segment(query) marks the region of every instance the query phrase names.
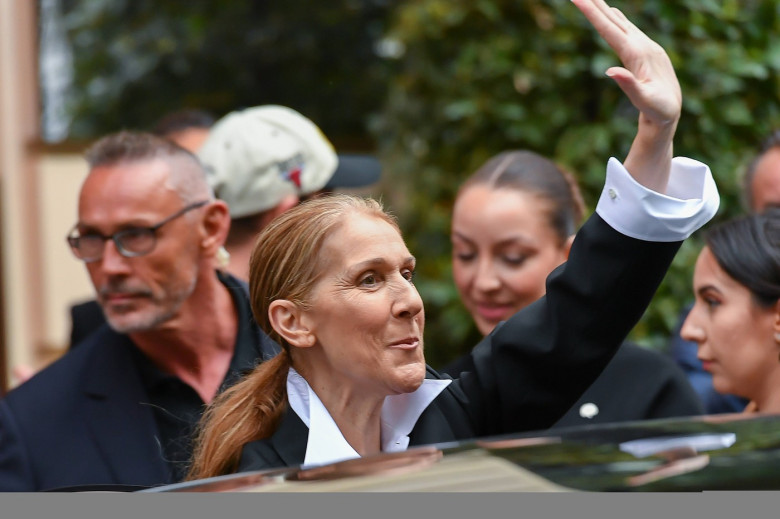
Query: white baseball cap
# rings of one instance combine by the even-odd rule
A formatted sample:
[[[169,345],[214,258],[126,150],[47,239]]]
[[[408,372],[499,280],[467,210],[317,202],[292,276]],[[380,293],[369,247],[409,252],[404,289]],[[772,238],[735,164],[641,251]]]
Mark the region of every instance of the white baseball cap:
[[[217,197],[229,204],[231,218],[237,218],[262,212],[274,207],[290,194],[306,195],[324,188],[336,171],[339,161],[333,146],[314,123],[293,109],[276,105],[265,105],[232,112],[220,119],[211,129],[207,139],[199,150],[198,155],[205,168],[209,182]]]

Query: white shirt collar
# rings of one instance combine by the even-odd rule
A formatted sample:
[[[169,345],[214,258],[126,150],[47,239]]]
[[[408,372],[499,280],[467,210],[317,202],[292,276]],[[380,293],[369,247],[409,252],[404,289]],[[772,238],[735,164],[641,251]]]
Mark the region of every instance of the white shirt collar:
[[[290,406],[307,426],[309,430],[304,466],[320,465],[360,457],[358,453],[350,446],[327,410],[305,379],[290,367],[287,380],[287,393]],[[409,435],[420,416],[430,404],[453,380],[424,379],[420,387],[415,392],[386,396],[381,412],[381,440],[383,452],[394,452],[406,450],[409,444]]]

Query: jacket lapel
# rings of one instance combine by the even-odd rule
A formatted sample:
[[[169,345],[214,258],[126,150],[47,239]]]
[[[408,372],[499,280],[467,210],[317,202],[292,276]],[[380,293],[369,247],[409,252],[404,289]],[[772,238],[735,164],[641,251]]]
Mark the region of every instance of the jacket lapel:
[[[295,412],[288,407],[281,419],[278,427],[271,437],[250,442],[243,447],[238,469],[239,472],[271,469],[286,467],[296,467],[303,464],[308,440],[308,429]]]
[[[410,434],[410,446],[417,445],[423,445],[455,441],[457,438],[444,414],[435,400],[425,411],[420,417],[414,428]]]
[[[283,466],[295,466],[303,464],[305,457],[308,440],[309,429],[292,409],[288,407],[276,431],[269,440],[269,445],[276,453],[285,465]]]
[[[172,482],[169,469],[163,459],[157,439],[159,435],[152,411],[144,402],[148,400],[135,367],[132,348],[136,346],[126,337],[109,331],[110,335],[95,349],[90,368],[86,372],[94,375],[84,382],[85,404],[88,423],[94,441],[118,483],[145,485],[156,485]]]
[[[418,420],[410,434],[410,446],[450,442],[475,437],[475,432],[466,412],[468,398],[461,388],[459,380],[455,380],[446,388],[439,395],[426,409]],[[426,378],[435,379],[440,379],[444,378],[431,368],[427,367]]]

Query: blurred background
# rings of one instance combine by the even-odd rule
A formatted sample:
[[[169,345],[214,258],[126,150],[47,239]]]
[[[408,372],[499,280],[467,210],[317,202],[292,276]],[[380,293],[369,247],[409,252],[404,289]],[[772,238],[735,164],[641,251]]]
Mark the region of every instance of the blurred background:
[[[184,108],[200,108],[221,116],[233,110],[263,104],[283,104],[299,111],[317,123],[339,152],[375,153],[383,165],[383,180],[369,190],[399,216],[410,250],[418,257],[417,285],[427,306],[426,356],[437,367],[468,350],[480,336],[457,298],[450,271],[449,214],[459,182],[494,153],[509,148],[528,148],[552,158],[578,176],[591,211],[599,195],[608,156],[625,157],[635,129],[637,113],[603,71],[618,62],[569,0],[331,0],[327,1],[193,0],[186,2],[135,0],[0,0],[0,355],[0,389],[14,386],[13,366],[42,367],[62,354],[68,345],[69,305],[91,298],[92,290],[83,266],[69,254],[64,237],[76,219],[77,193],[86,170],[81,153],[98,136],[122,129],[148,130],[162,115]],[[669,51],[683,88],[684,106],[674,151],[709,163],[722,193],[718,220],[740,213],[739,177],[763,138],[780,123],[780,3],[775,0],[613,0],[630,19]],[[691,272],[700,243],[696,236],[685,244],[632,339],[649,348],[663,349],[683,306],[691,299]]]

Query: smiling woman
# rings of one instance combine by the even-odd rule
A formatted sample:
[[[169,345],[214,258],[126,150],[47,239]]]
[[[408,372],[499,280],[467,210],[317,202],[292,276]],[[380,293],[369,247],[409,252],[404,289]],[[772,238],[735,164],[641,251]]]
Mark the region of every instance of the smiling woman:
[[[519,150],[500,153],[481,166],[460,188],[453,209],[451,236],[453,248],[453,277],[462,300],[482,334],[487,335],[496,325],[543,295],[547,276],[567,259],[574,235],[584,213],[584,202],[574,179],[549,160],[530,151]]]
[[[472,352],[472,369],[454,380],[425,366],[423,351],[424,306],[412,282],[415,263],[393,219],[376,202],[343,195],[313,199],[284,213],[259,235],[250,262],[250,285],[253,314],[261,327],[281,344],[283,352],[263,364],[213,402],[204,417],[189,478],[194,479],[232,472],[295,465],[316,465],[379,452],[403,451],[410,446],[547,428],[558,419],[597,376],[644,311],[682,241],[714,215],[718,205],[717,189],[707,166],[687,158],[672,159],[672,141],[682,105],[677,78],[664,51],[619,13],[600,0],[573,0],[577,6],[620,57],[626,68],[614,67],[607,71],[640,111],[638,134],[623,166],[616,158],[609,161],[605,189],[596,211],[577,234],[566,265],[548,277],[546,295],[497,326]]]

